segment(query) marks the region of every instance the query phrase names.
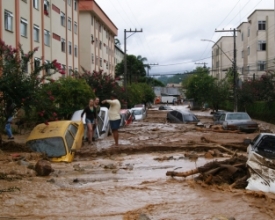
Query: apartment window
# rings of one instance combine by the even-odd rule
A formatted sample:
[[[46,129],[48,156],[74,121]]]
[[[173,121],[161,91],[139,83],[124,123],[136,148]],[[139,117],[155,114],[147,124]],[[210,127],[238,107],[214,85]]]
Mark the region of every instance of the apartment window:
[[[247,55],[250,55],[250,47],[247,47]]]
[[[266,30],[266,21],[258,21],[258,30]]]
[[[74,10],[77,11],[77,0],[74,0]]]
[[[242,32],[241,37],[242,42],[244,38],[244,34]]]
[[[76,45],[74,47],[74,54],[76,58],[78,54],[78,49]]]
[[[77,27],[77,22],[74,22],[74,33],[77,34],[77,33],[78,27],[77,29],[78,25]]]
[[[102,58],[100,58],[100,65],[102,68]]]
[[[94,54],[92,52],[91,57],[92,63],[94,63]]]
[[[243,59],[244,55],[244,51],[241,51],[241,56]]]
[[[97,47],[98,42],[97,38],[96,37],[95,44]]]
[[[39,0],[33,0],[33,7],[38,10],[39,8]]]
[[[72,46],[70,41],[68,44],[68,48],[69,54],[72,54]]]
[[[250,28],[248,28],[248,34],[247,34],[249,38],[250,36]]]
[[[27,37],[27,25],[28,23],[26,19],[21,18],[20,29],[21,36]]]
[[[266,42],[264,41],[258,41],[258,50],[261,51],[265,51],[266,49]]]
[[[71,0],[67,0],[69,6],[70,4],[71,6]]]
[[[99,45],[100,50],[102,47],[102,42],[100,40]]]
[[[33,38],[35,42],[39,42],[39,34],[40,30],[39,26],[35,25],[34,24],[33,31]]]
[[[106,65],[106,69],[108,69],[108,65],[109,66],[107,61]]]
[[[219,68],[219,61],[217,61],[216,64],[216,68]]]
[[[93,17],[91,17],[91,25],[93,25],[94,21]]]
[[[91,36],[91,43],[95,42],[94,41],[94,38],[92,34]]]
[[[66,51],[66,44],[65,39],[62,38],[61,41],[61,51],[64,52]]]
[[[68,29],[71,30],[71,18],[68,18]]]
[[[40,67],[40,59],[38,58],[34,58],[34,68],[37,69]]]
[[[264,71],[266,67],[266,62],[264,61],[258,61],[258,71]]]
[[[50,5],[48,0],[44,0],[44,15],[48,15],[47,16],[49,15]]]
[[[12,31],[13,29],[13,14],[7,11],[5,11],[5,16],[4,20],[5,24],[5,29],[9,31]]]
[[[48,46],[50,46],[50,32],[46,30],[44,30],[44,44]]]
[[[45,69],[46,74],[50,75],[51,73],[51,69],[48,65]],[[46,60],[45,63],[46,65],[51,63],[49,62],[51,61]]]
[[[65,22],[66,18],[65,17],[65,13],[61,12],[60,16],[61,20],[61,25],[65,27]]]

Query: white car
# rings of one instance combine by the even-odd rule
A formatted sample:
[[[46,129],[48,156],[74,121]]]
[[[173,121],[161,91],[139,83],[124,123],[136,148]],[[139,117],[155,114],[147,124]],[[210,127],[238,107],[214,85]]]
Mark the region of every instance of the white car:
[[[97,124],[95,134],[96,138],[98,138],[102,139],[108,136],[111,132],[111,131],[108,114],[108,108],[104,107],[100,107],[100,111],[97,117]],[[81,119],[81,114],[83,111],[84,110],[79,110],[75,112],[74,113],[71,119],[73,121],[80,121]],[[86,124],[85,119],[86,119],[86,115],[84,113],[82,120],[82,121],[84,125]],[[85,128],[85,133],[84,138],[86,138],[86,125]]]
[[[145,112],[144,108],[140,107],[134,107],[136,108],[131,108],[131,111],[134,116],[135,120],[141,120],[145,119],[146,115],[146,110]]]

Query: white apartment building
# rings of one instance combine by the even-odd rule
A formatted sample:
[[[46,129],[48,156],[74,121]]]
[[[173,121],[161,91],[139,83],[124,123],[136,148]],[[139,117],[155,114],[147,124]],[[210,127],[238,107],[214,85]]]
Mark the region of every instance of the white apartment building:
[[[248,16],[248,22],[243,22],[238,28],[240,31],[237,37],[237,64],[240,69],[241,77],[244,80],[248,79],[252,79],[253,77],[258,78],[268,70],[274,70],[274,66],[275,52],[274,47],[275,47],[274,24],[274,10],[256,10]]]
[[[117,36],[117,28],[104,12],[94,0],[79,0],[79,9],[80,11],[79,16],[80,26],[79,26],[81,35],[80,36],[80,65],[87,70],[91,71],[96,70],[96,71],[103,70],[104,73],[109,74],[113,76],[115,75],[115,46],[114,37]]]
[[[212,47],[212,70],[211,68],[210,74],[214,77],[221,79],[225,78],[227,71],[233,66],[232,62],[234,53],[233,52],[234,38],[231,36],[222,36]]]
[[[35,55],[33,62],[31,62],[26,70],[28,73],[36,67],[48,61],[56,60],[62,64],[64,69],[66,69],[66,74],[70,76],[72,70],[78,70],[79,66],[79,13],[78,0],[0,0],[0,37],[5,43],[16,47],[21,44],[25,53],[37,47],[39,48]],[[53,78],[59,78],[61,74],[56,74]]]

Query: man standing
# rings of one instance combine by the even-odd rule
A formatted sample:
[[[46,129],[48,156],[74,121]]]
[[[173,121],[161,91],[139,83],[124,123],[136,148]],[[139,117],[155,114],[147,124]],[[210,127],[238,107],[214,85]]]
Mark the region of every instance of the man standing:
[[[120,115],[121,105],[118,99],[116,94],[112,94],[110,100],[105,100],[101,102],[104,103],[109,103],[110,105],[110,107],[108,113],[109,118],[114,140],[115,140],[115,145],[118,146],[118,141],[119,137],[118,130],[120,126],[121,119]]]

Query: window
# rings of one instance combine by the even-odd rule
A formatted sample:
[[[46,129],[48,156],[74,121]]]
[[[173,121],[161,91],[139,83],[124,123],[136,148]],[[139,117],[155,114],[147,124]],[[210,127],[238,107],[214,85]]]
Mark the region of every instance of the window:
[[[102,42],[100,40],[99,45],[100,50],[102,47]]]
[[[70,4],[71,6],[71,0],[67,0],[69,6]]]
[[[244,34],[242,32],[241,37],[242,42],[244,38]]]
[[[244,55],[244,51],[241,51],[241,56],[243,59]]]
[[[106,64],[106,69],[108,69],[108,61]]]
[[[77,0],[74,0],[74,10],[77,11]]]
[[[35,25],[34,24],[33,31],[33,38],[35,42],[39,42],[39,33],[40,29],[39,26]]]
[[[76,58],[78,54],[78,49],[76,45],[74,47],[74,54]]]
[[[258,21],[258,30],[266,30],[266,21]]]
[[[250,47],[247,47],[247,55],[250,55]]]
[[[78,27],[77,29],[78,25],[77,27],[77,22],[74,22],[74,33],[77,34],[77,33]]]
[[[248,34],[247,34],[249,38],[250,36],[250,28],[248,28]]]
[[[247,68],[247,72],[248,74],[250,70],[250,66],[248,64]]]
[[[92,63],[94,63],[94,54],[92,52],[91,57]]]
[[[27,25],[28,23],[26,19],[21,18],[20,29],[21,36],[27,37]]]
[[[266,62],[264,61],[258,61],[258,71],[264,71],[266,67]]]
[[[72,54],[72,46],[70,41],[68,44],[68,48],[69,54]]]
[[[39,0],[33,0],[33,7],[38,10],[39,8]]]
[[[94,41],[93,35],[91,35],[91,43],[95,42]]]
[[[100,58],[100,65],[102,68],[102,58]]]
[[[13,14],[7,11],[5,11],[5,16],[4,20],[5,24],[5,29],[9,31],[12,31],[13,29]]]
[[[65,39],[62,38],[61,41],[61,51],[64,52],[66,51],[66,44]]]
[[[44,44],[48,46],[50,46],[50,32],[46,30],[44,30]]]
[[[264,41],[258,41],[258,51],[265,51],[266,49],[266,42]]]
[[[27,0],[21,0],[26,3],[27,3]]]
[[[93,25],[94,21],[93,17],[91,17],[91,25]]]
[[[216,64],[216,68],[219,68],[219,61],[217,61]]]
[[[38,58],[34,58],[34,68],[36,69],[40,67],[40,59]]]
[[[51,69],[48,65],[50,64],[50,61],[46,60],[45,63],[47,65],[45,69],[46,74],[50,75],[51,73]]]
[[[68,18],[68,29],[71,30],[71,18]]]
[[[49,15],[50,5],[48,0],[44,0],[44,15],[48,15],[47,16]]]
[[[61,25],[65,27],[65,13],[61,12],[60,16],[61,20]]]

